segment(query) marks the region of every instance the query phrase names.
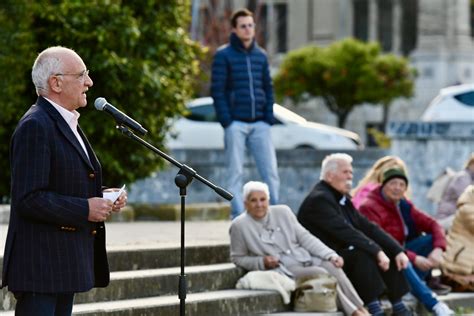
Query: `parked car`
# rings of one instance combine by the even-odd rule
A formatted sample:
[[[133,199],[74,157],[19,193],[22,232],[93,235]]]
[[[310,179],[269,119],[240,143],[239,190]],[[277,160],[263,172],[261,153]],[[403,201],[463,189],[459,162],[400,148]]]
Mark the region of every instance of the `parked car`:
[[[427,108],[421,116],[421,121],[430,122],[474,122],[474,84],[462,84],[441,89],[438,95],[432,100]]]
[[[312,148],[316,149],[341,150],[353,150],[362,148],[360,138],[356,133],[343,129],[322,124],[307,121],[306,119],[295,113],[277,104],[274,104],[274,114],[276,122],[271,129],[272,140],[276,149]],[[211,96],[192,100],[188,105],[189,112],[186,116],[176,120],[172,126],[167,138],[167,147],[171,149],[220,149],[224,148],[223,136],[224,132],[223,128],[217,120]]]

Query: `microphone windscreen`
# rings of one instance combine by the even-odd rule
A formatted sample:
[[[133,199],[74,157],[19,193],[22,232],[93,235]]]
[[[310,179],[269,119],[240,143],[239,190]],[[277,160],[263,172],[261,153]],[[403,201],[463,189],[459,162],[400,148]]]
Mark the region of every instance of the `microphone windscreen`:
[[[106,99],[102,97],[100,97],[96,99],[94,103],[95,108],[100,111],[103,111],[105,106],[107,103]]]

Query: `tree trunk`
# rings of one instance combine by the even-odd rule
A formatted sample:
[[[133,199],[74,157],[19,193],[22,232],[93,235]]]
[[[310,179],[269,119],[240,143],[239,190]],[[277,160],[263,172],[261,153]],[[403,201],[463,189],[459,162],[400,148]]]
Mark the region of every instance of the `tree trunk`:
[[[344,128],[346,121],[348,117],[349,112],[345,111],[343,112],[339,112],[336,114],[338,119],[338,127],[343,128]]]
[[[383,110],[382,127],[384,132],[386,132],[387,128],[388,119],[389,113],[389,108],[390,104],[388,103],[384,103],[383,106]]]

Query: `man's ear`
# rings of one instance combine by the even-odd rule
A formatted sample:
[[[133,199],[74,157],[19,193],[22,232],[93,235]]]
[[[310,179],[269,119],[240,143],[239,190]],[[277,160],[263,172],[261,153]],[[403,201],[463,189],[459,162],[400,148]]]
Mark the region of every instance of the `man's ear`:
[[[326,172],[326,174],[324,178],[325,181],[329,183],[332,183],[333,176],[334,176],[332,172],[331,171],[327,171],[329,172]]]
[[[62,80],[57,76],[51,76],[48,80],[49,85],[51,90],[57,93],[58,93],[62,91]]]

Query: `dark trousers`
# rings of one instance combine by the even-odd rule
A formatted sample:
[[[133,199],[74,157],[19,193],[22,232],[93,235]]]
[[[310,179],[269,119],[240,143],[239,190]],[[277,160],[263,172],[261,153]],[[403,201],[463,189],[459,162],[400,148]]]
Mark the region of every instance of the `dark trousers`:
[[[338,251],[338,254],[344,258],[344,264],[343,269],[347,276],[351,281],[354,287],[365,304],[369,303],[377,299],[385,292],[391,302],[398,300],[410,290],[405,277],[401,271],[398,271],[393,261],[391,261],[389,270],[383,272],[379,267],[376,261],[376,258],[361,250],[355,249],[344,249]]]
[[[40,293],[22,292],[20,293],[14,293],[16,300],[15,316],[71,316],[74,298],[74,293],[46,294]]]

